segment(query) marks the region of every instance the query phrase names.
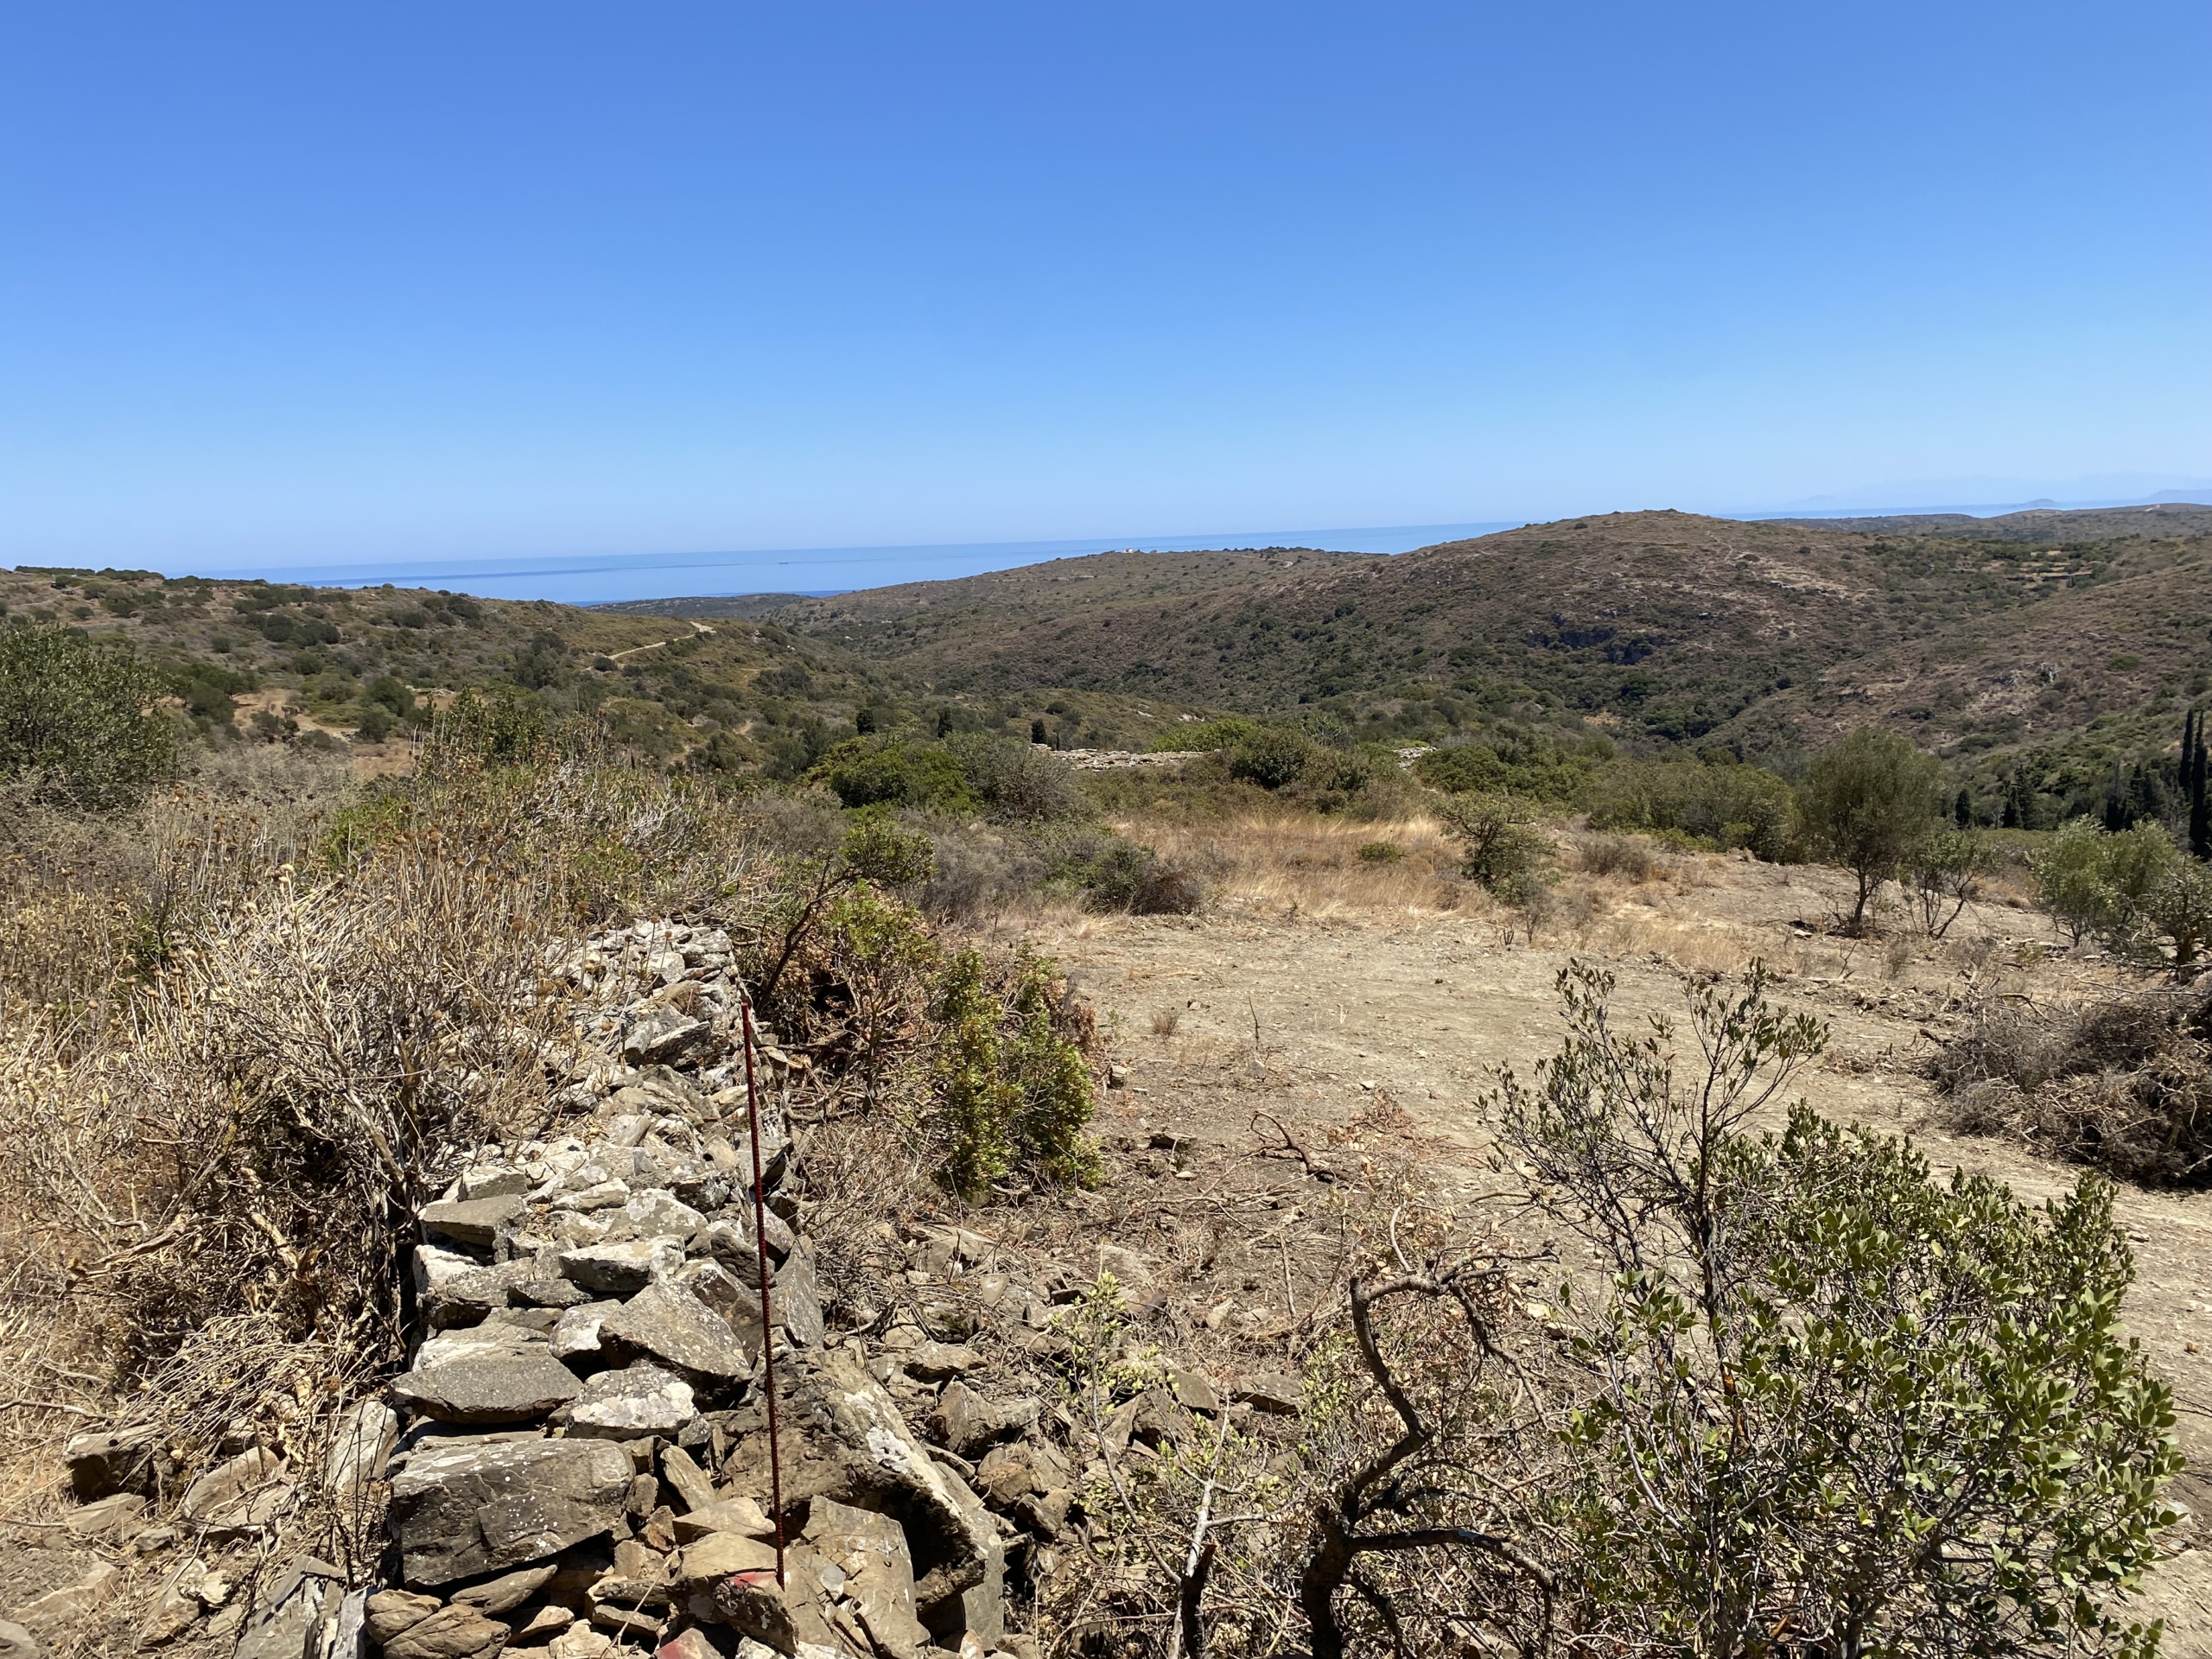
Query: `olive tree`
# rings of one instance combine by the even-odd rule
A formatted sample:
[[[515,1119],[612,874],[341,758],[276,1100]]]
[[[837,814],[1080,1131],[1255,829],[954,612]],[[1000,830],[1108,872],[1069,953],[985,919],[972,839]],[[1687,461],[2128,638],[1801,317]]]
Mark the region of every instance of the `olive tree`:
[[[1796,797],[1803,832],[1815,853],[1851,871],[1857,881],[1854,906],[1844,925],[1850,933],[1863,932],[1869,901],[1929,833],[1942,807],[1937,797],[1938,763],[1898,735],[1863,728],[1836,742],[1813,760]]]
[[[156,706],[164,688],[125,642],[95,639],[81,632],[55,626],[15,622],[0,628],[0,777],[25,783],[35,800],[79,810],[105,810],[134,805],[176,769],[178,749],[176,725]]]
[[[2087,1175],[2068,1196],[2032,1211],[1993,1180],[1960,1174],[1940,1185],[1908,1141],[1826,1122],[1799,1101],[1777,1130],[1752,1125],[1826,1044],[1825,1027],[1769,1004],[1759,969],[1735,992],[1710,982],[1693,988],[1687,1031],[1662,1017],[1633,1032],[1613,1024],[1611,976],[1578,965],[1560,976],[1568,1039],[1527,1087],[1508,1072],[1490,1101],[1508,1145],[1535,1171],[1556,1218],[1590,1249],[1592,1270],[1561,1285],[1579,1375],[1560,1421],[1567,1471],[1513,1533],[1543,1548],[1560,1629],[1578,1651],[1662,1651],[1705,1656],[2155,1653],[2158,1631],[2127,1618],[2126,1604],[2177,1515],[2161,1491],[2178,1466],[2171,1397],[2119,1325],[2133,1265],[2107,1182]],[[1695,1062],[1678,1081],[1677,1050]]]

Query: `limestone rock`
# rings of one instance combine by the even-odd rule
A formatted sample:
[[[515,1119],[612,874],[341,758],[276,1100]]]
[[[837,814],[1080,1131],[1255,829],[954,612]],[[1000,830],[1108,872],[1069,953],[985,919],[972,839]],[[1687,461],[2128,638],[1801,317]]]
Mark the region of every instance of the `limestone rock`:
[[[66,1513],[63,1523],[73,1535],[84,1540],[111,1536],[121,1541],[127,1541],[144,1528],[143,1514],[148,1502],[143,1497],[132,1493],[118,1493]]]
[[[711,1383],[727,1383],[749,1376],[752,1358],[730,1326],[686,1289],[671,1284],[653,1284],[639,1292],[605,1319],[601,1328],[601,1346],[658,1360],[687,1376]]]
[[[466,1424],[496,1424],[534,1421],[579,1396],[583,1386],[571,1371],[541,1347],[536,1357],[460,1358],[406,1373],[391,1383],[391,1397],[415,1412],[440,1421]]]
[[[929,1643],[930,1633],[916,1615],[912,1560],[899,1522],[887,1516],[852,1508],[825,1497],[813,1501],[803,1541],[844,1573],[844,1593],[875,1647],[893,1659],[921,1659],[921,1649]]]
[[[495,1655],[504,1645],[510,1633],[509,1627],[472,1607],[457,1604],[441,1608],[387,1642],[383,1648],[384,1659],[475,1659],[476,1656]]]
[[[506,1573],[488,1581],[458,1590],[448,1599],[451,1605],[471,1606],[486,1616],[499,1616],[518,1607],[551,1580],[558,1569],[556,1564],[548,1562]]]
[[[442,1604],[436,1597],[399,1590],[383,1590],[370,1596],[366,1606],[365,1629],[371,1639],[381,1646],[437,1611]]]
[[[1230,1392],[1233,1402],[1248,1405],[1259,1411],[1284,1415],[1297,1415],[1303,1408],[1303,1387],[1296,1378],[1274,1374],[1255,1374],[1240,1378]]]
[[[1218,1414],[1222,1408],[1219,1397],[1210,1381],[1199,1373],[1185,1369],[1175,1369],[1169,1371],[1167,1380],[1169,1389],[1179,1403],[1187,1409],[1210,1414]]]
[[[326,1452],[322,1476],[324,1490],[348,1502],[358,1498],[371,1483],[380,1478],[400,1429],[397,1417],[382,1400],[372,1398],[360,1402],[341,1421]]]
[[[608,1300],[587,1303],[563,1310],[550,1339],[550,1352],[557,1359],[594,1357],[601,1353],[601,1332],[605,1319],[621,1306],[619,1301]]]
[[[416,1453],[392,1483],[391,1515],[400,1547],[405,1583],[433,1586],[543,1559],[612,1528],[627,1494],[632,1472],[629,1457],[620,1447],[607,1441],[537,1440],[435,1447]]]
[[[589,1380],[564,1413],[569,1435],[627,1441],[646,1436],[674,1437],[696,1414],[691,1386],[657,1366],[641,1362],[623,1370],[601,1372]]]
[[[673,1529],[678,1542],[690,1543],[715,1533],[731,1533],[759,1540],[772,1540],[776,1533],[776,1524],[750,1496],[741,1495],[720,1499],[674,1517]]]
[[[435,1202],[423,1207],[418,1217],[424,1230],[464,1244],[488,1249],[495,1243],[502,1228],[521,1213],[526,1202],[520,1192],[497,1196]]]
[[[311,1659],[311,1645],[328,1611],[334,1611],[343,1593],[343,1571],[315,1558],[302,1557],[294,1560],[268,1593],[257,1599],[233,1653],[233,1659]]]
[[[233,1509],[248,1493],[274,1478],[283,1467],[276,1455],[256,1446],[213,1467],[187,1488],[180,1511],[188,1522],[205,1523]]]
[[[672,1236],[688,1239],[705,1224],[705,1217],[665,1188],[652,1188],[633,1194],[623,1206],[623,1213],[644,1235]]]
[[[558,1253],[560,1275],[593,1292],[618,1298],[628,1298],[652,1283],[665,1279],[684,1263],[683,1241],[667,1236],[578,1247]]]
[[[694,1511],[711,1506],[719,1499],[711,1480],[690,1454],[680,1446],[670,1446],[660,1454],[663,1479],[673,1489],[687,1508]]]
[[[938,1464],[910,1432],[894,1401],[858,1362],[841,1350],[818,1351],[779,1370],[787,1396],[783,1490],[786,1503],[817,1497],[901,1517],[914,1555],[934,1563],[915,1586],[919,1614],[942,1642],[948,1630],[972,1629],[988,1646],[995,1639],[1004,1564],[1003,1548],[995,1525],[981,1500],[955,1475]],[[767,1491],[766,1436],[753,1433],[740,1441],[723,1472],[726,1479],[744,1490]]]
[[[487,1266],[473,1264],[465,1271],[447,1274],[424,1293],[423,1299],[431,1326],[440,1329],[474,1325],[489,1315],[509,1306],[515,1287],[545,1275],[549,1268],[533,1256],[518,1256],[510,1262]]]
[[[771,1314],[791,1341],[803,1347],[818,1347],[823,1339],[824,1327],[818,1283],[810,1243],[800,1239],[772,1279]]]
[[[772,1544],[732,1531],[709,1534],[685,1546],[680,1554],[676,1581],[688,1590],[710,1587],[713,1580],[741,1573],[775,1570],[775,1551]]]
[[[1029,1397],[1002,1404],[994,1402],[961,1382],[947,1382],[929,1420],[939,1442],[959,1457],[973,1460],[1001,1440],[1027,1431],[1037,1423],[1040,1407],[1036,1398]]]
[[[97,1560],[79,1580],[50,1591],[14,1609],[16,1623],[36,1635],[51,1636],[80,1621],[111,1599],[124,1588],[124,1575],[112,1563]]]

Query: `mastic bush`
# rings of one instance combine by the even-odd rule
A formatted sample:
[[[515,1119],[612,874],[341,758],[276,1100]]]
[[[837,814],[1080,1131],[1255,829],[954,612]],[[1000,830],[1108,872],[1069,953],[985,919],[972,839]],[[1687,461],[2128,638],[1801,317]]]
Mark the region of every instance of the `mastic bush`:
[[[0,626],[0,779],[19,780],[35,801],[79,810],[111,810],[136,804],[177,770],[177,725],[155,706],[165,688],[124,642],[100,641],[59,626],[12,622]]]
[[[953,952],[938,976],[931,1013],[934,1026],[930,1065],[932,1104],[929,1126],[941,1144],[943,1179],[963,1196],[976,1197],[995,1182],[1019,1176],[1086,1185],[1098,1179],[1097,1153],[1084,1133],[1095,1109],[1095,1090],[1065,982],[1054,976],[1050,962],[1027,953],[995,965],[978,949]]]

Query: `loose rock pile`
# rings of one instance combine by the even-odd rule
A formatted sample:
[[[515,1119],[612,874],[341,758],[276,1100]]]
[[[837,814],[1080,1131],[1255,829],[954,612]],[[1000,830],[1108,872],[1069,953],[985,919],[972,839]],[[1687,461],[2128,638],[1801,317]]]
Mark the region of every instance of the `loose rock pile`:
[[[268,1446],[244,1444],[190,1484],[172,1524],[148,1530],[137,1547],[175,1560],[140,1645],[235,1635],[238,1659],[489,1659],[506,1649],[573,1659],[652,1649],[672,1659],[859,1659],[1034,1655],[1034,1643],[1007,1628],[1009,1552],[1033,1581],[1044,1577],[1103,1471],[1065,1413],[1041,1403],[1035,1367],[995,1363],[991,1352],[1046,1361],[1064,1344],[1054,1315],[1104,1268],[1141,1289],[1147,1264],[1109,1245],[1084,1262],[1008,1262],[978,1233],[950,1227],[877,1228],[871,1256],[906,1294],[880,1309],[858,1294],[831,1299],[856,1329],[832,1333],[785,1102],[804,1063],[760,1033],[760,1127],[766,1226],[756,1229],[738,988],[725,935],[660,923],[595,938],[563,969],[593,1011],[556,1099],[567,1135],[484,1147],[420,1215],[411,1286],[420,1338],[408,1370],[353,1409],[318,1469],[289,1468]],[[1248,1378],[1227,1407],[1207,1379],[1185,1371],[1119,1414],[1108,1438],[1139,1455],[1197,1415],[1295,1410],[1295,1384]],[[283,1548],[289,1517],[310,1501],[359,1505],[386,1498],[388,1545],[375,1584]],[[140,1507],[162,1476],[161,1449],[144,1433],[79,1436],[68,1452],[80,1501]],[[772,1471],[768,1393],[772,1360],[781,1459]],[[766,1261],[771,1314],[764,1330],[760,1283]],[[254,1560],[254,1593],[233,1594]]]

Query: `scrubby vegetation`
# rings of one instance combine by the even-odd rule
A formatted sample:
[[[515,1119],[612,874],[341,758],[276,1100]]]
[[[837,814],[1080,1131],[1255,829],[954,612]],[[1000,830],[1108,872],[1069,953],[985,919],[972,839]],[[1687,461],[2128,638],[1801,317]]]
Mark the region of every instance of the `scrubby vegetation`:
[[[60,1368],[76,1398],[156,1421],[180,1487],[251,1424],[301,1468],[315,1467],[340,1406],[374,1387],[423,1333],[404,1254],[415,1219],[470,1147],[557,1129],[590,1022],[735,1017],[674,969],[622,1012],[577,941],[654,918],[711,938],[772,1027],[807,1166],[789,1205],[849,1289],[824,1299],[843,1332],[874,1344],[896,1321],[935,1366],[975,1328],[984,1274],[938,1276],[900,1254],[916,1216],[960,1259],[993,1237],[1077,1241],[1033,1305],[1000,1309],[1027,1363],[1046,1368],[1040,1433],[1082,1457],[1023,1514],[1013,1592],[1033,1628],[1078,1655],[2150,1653],[2133,1599],[2174,1518],[2164,1488],[2177,1467],[2172,1401],[2120,1330],[2133,1272],[2099,1176],[2039,1211],[1985,1179],[1937,1179],[1909,1141],[1824,1119],[1789,1096],[1827,1029],[1742,959],[1694,974],[1637,918],[1738,873],[1808,954],[1888,966],[1847,992],[1865,1008],[1909,995],[1899,974],[1926,958],[1953,1000],[1919,1005],[1951,1118],[2130,1179],[2195,1188],[2212,1179],[2204,1135],[2212,1028],[2195,979],[2212,938],[2202,738],[2192,714],[2171,767],[2152,760],[2075,796],[2038,787],[2004,798],[1979,770],[1880,723],[1710,741],[1748,708],[1743,661],[1665,677],[1677,635],[1556,613],[1513,648],[1444,644],[1422,618],[1351,601],[1295,621],[1266,559],[1232,630],[1221,615],[1153,617],[1200,631],[1224,686],[1273,684],[1281,661],[1326,659],[1305,702],[1197,720],[1122,679],[1075,694],[1007,679],[1007,664],[938,689],[862,658],[905,627],[916,652],[950,626],[851,616],[854,649],[799,627],[806,607],[714,629],[389,592],[170,583],[142,573],[41,573],[67,614],[10,623],[0,641],[0,757],[21,804],[4,832],[10,927],[0,939],[0,1268],[10,1358]],[[1526,1083],[1509,1074],[1465,1110],[1503,1156],[1474,1186],[1432,1179],[1440,1143],[1371,1077],[1324,1140],[1294,1114],[1257,1008],[1233,1041],[1163,981],[1140,1057],[1055,963],[1020,941],[1039,916],[1066,932],[1172,944],[1187,933],[1296,947],[1301,903],[1343,896],[1446,931],[1454,961],[1588,941],[1689,982],[1687,1019],[1629,1028],[1599,971],[1560,976],[1566,1045]],[[2067,952],[1984,903],[1993,887],[2024,906],[2031,872],[2082,964],[2117,982],[2066,1006],[1991,989],[1996,963]],[[1189,1062],[1268,1094],[1201,1167],[1166,1091],[1135,1066]],[[1958,575],[1923,546],[1859,550],[1897,592],[1930,593]],[[317,1535],[348,1572],[372,1572],[374,1529],[327,1515]],[[1241,1354],[1233,1409],[1179,1362]],[[359,778],[331,754],[410,741],[385,775]],[[23,1448],[52,1412],[29,1393],[0,1411]],[[1077,769],[1070,747],[1151,747],[1146,764]],[[942,1467],[988,1484],[1002,1465],[949,1451]],[[1117,1276],[1178,1243],[1158,1283]],[[1224,1181],[1224,1167],[1282,1173],[1269,1191]],[[1243,1252],[1210,1308],[1193,1284]],[[1802,962],[1788,995],[1841,983]]]

